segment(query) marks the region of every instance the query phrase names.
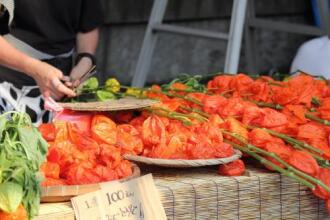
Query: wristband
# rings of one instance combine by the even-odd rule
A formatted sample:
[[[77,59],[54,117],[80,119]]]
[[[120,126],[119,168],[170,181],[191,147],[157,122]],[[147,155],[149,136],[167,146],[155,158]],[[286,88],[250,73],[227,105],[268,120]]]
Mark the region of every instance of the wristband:
[[[89,53],[78,53],[75,62],[76,65],[83,57],[87,57],[91,59],[93,67],[95,64],[96,66],[96,60],[95,56]]]

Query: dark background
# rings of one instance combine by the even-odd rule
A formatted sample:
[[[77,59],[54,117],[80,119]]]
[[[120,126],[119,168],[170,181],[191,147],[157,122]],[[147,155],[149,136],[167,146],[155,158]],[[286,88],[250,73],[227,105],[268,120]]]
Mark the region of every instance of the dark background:
[[[102,80],[111,76],[117,77],[122,83],[129,84],[133,74],[150,12],[153,0],[103,0],[105,15],[105,23],[101,30],[101,38],[97,55],[100,72],[99,76]],[[165,82],[181,73],[201,74],[223,70],[226,47],[226,42],[167,34],[162,34],[156,47],[150,72],[148,78],[148,83],[158,83]],[[232,4],[232,0],[171,0],[166,15],[166,21],[173,24],[216,31],[228,31]],[[311,37],[306,36],[263,30],[257,30],[257,41],[260,48],[258,55],[260,63],[260,72],[266,73],[272,71],[288,72],[292,60],[299,46]],[[313,24],[313,17],[310,0],[256,0],[256,8],[257,16],[268,19],[307,24]],[[246,72],[246,66],[243,41],[239,71]]]

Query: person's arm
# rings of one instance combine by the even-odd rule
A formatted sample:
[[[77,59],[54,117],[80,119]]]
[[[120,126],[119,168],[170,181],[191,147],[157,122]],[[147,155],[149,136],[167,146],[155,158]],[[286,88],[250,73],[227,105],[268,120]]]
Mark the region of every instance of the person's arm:
[[[46,63],[40,61],[36,59],[32,58],[25,54],[19,51],[12,46],[0,35],[0,64],[7,67],[18,71],[26,74],[35,79],[38,85],[43,96],[50,96],[56,99],[60,99],[64,95],[71,96],[75,96],[75,94],[72,90],[68,88],[60,81],[63,77],[62,72],[56,68]]]
[[[93,30],[85,33],[79,33],[77,34],[76,47],[77,53],[88,53],[94,55],[97,48],[99,37],[99,29],[97,28]],[[92,67],[92,60],[88,57],[84,57],[80,59],[80,60],[72,70],[70,74],[71,79],[74,81],[78,79]],[[76,84],[80,82],[78,82],[73,83]]]

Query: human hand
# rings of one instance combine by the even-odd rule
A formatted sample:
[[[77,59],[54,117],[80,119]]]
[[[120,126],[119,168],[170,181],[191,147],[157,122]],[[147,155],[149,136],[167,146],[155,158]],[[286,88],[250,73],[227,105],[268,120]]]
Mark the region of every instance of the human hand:
[[[80,83],[79,79],[88,71],[89,71],[93,64],[90,58],[86,57],[82,57],[84,58],[81,58],[77,65],[72,69],[70,75],[72,86],[75,87],[79,86]],[[68,86],[70,86],[70,84],[68,83],[65,84]]]
[[[60,100],[63,96],[73,97],[76,96],[75,92],[62,83],[61,80],[65,80],[62,72],[58,69],[44,62],[39,62],[37,66],[36,64],[37,67],[32,76],[35,80],[37,83],[42,94],[45,98],[50,96],[51,97],[56,100]]]

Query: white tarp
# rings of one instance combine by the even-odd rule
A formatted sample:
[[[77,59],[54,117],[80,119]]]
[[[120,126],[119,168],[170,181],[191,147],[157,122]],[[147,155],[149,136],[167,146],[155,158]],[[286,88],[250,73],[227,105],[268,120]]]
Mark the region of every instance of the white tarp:
[[[312,75],[318,75],[326,77],[328,79],[330,79],[330,40],[328,36],[324,36],[317,38],[313,39],[306,42],[300,47],[292,63],[291,68],[291,73],[300,70],[304,72],[308,73]]]

